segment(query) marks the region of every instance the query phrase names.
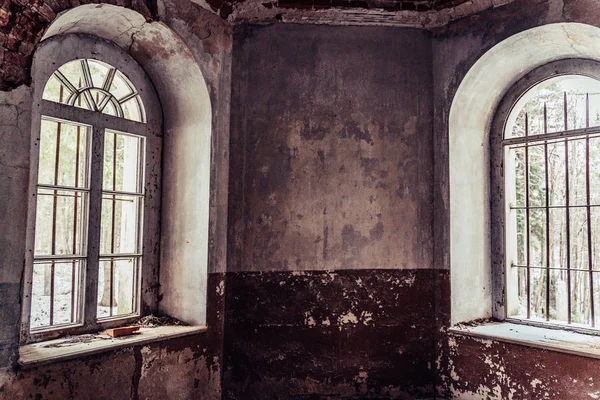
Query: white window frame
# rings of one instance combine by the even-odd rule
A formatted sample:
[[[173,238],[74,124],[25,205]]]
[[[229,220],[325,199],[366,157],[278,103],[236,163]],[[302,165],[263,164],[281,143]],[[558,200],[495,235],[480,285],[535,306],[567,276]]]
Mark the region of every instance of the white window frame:
[[[160,175],[162,143],[162,116],[160,105],[151,82],[138,64],[126,53],[109,42],[88,36],[71,34],[50,39],[51,45],[43,46],[36,52],[33,72],[34,102],[32,113],[32,138],[30,164],[30,176],[24,288],[21,334],[21,345],[58,337],[67,334],[76,334],[92,332],[129,323],[143,315],[157,312],[158,294],[160,214],[160,196],[161,182]],[[87,256],[81,306],[83,310],[81,323],[64,327],[50,328],[33,332],[30,328],[31,300],[35,237],[36,199],[38,174],[40,130],[43,117],[91,127],[91,148],[90,157],[101,157],[91,165],[100,166],[91,170],[88,221]],[[144,188],[144,206],[141,214],[142,238],[142,265],[139,277],[137,307],[136,312],[125,317],[104,318],[100,321],[96,319],[99,259],[102,176],[102,162],[105,130],[145,137]],[[126,76],[139,93],[146,112],[146,122],[138,122],[76,107],[44,100],[42,96],[47,81],[58,68],[68,62],[79,59],[94,59],[111,65]]]

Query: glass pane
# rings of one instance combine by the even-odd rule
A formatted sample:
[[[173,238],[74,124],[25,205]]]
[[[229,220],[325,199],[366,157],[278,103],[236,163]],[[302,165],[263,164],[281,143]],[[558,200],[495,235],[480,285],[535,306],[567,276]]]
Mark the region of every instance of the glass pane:
[[[589,157],[590,165],[590,201],[592,205],[600,205],[600,137],[594,137],[590,139],[590,145],[589,143],[590,153]]]
[[[583,205],[587,204],[586,179],[586,140],[571,140],[568,142],[569,154],[569,197],[570,205]]]
[[[550,320],[557,322],[565,323],[568,322],[568,289],[567,284],[566,271],[556,270],[552,270],[550,284],[551,289],[550,294]]]
[[[91,89],[89,92],[97,108],[99,108],[100,104],[105,101],[105,99],[107,96],[107,94],[97,89]]]
[[[527,318],[527,268],[518,268],[518,283],[517,281],[518,289],[518,303],[516,312],[513,316],[519,318]]]
[[[593,281],[593,288],[594,310],[594,317],[595,327],[600,327],[600,273],[596,272],[592,273]]]
[[[570,267],[576,269],[589,269],[588,246],[587,213],[587,208],[583,207],[570,208],[569,220],[570,218],[570,244],[571,248],[570,252],[571,262]]]
[[[591,225],[592,251],[592,259],[593,269],[600,270],[600,207],[590,207]]]
[[[567,91],[567,104],[568,126],[569,130],[576,129],[582,129],[586,127],[586,92],[585,88],[578,88],[574,90],[572,89]]]
[[[520,209],[515,212],[517,212],[517,257],[519,265],[525,265],[526,261],[527,254],[526,241],[526,210]]]
[[[65,64],[58,69],[64,76],[76,89],[80,89],[86,87],[86,85],[81,66],[81,60],[75,60]]]
[[[549,211],[550,219],[549,217],[550,227],[550,267],[555,268],[566,268],[566,231],[566,209],[552,209]]]
[[[534,207],[545,206],[546,199],[545,182],[545,159],[544,146],[542,145],[528,146],[529,164],[529,196],[530,206]]]
[[[105,135],[103,187],[104,190],[120,191],[141,193],[142,189],[142,180],[140,168],[142,164],[143,144],[143,138],[135,136],[114,133],[107,130]]]
[[[144,115],[143,108],[140,97],[138,96],[125,102],[122,105],[124,116],[124,118],[140,122],[144,122]]]
[[[37,197],[35,236],[35,256],[48,255],[82,255],[85,240],[86,224],[83,211],[87,209],[87,194],[73,191],[59,190],[39,189]]]
[[[48,185],[87,188],[88,164],[88,144],[89,128],[65,122],[56,122],[43,119],[41,123],[38,177],[38,183]]]
[[[132,94],[133,90],[131,86],[128,81],[120,71],[117,71],[111,86],[110,91],[113,96],[119,100],[124,98]]]
[[[101,254],[130,254],[138,252],[139,222],[140,196],[108,195],[104,194],[102,202],[102,210],[101,231],[100,250]]]
[[[512,137],[521,137],[525,136],[525,114],[522,110],[518,115],[512,129]]]
[[[67,89],[63,87],[56,77],[53,75],[48,81],[44,89],[43,98],[45,100],[63,103],[69,95],[71,93]]]
[[[531,270],[531,318],[545,320],[546,318],[546,283],[547,271],[544,269],[539,269],[535,268]]]
[[[530,209],[530,221],[529,225],[530,231],[529,245],[530,257],[530,265],[537,267],[546,266],[546,214],[544,209]]]
[[[516,203],[516,207],[523,207],[526,205],[525,200],[525,190],[526,186],[525,169],[525,149],[522,147],[514,150],[515,181]]]
[[[565,145],[564,141],[560,141],[556,142],[548,143],[548,158],[549,186],[550,206],[562,206],[566,205],[566,196],[565,153]]]
[[[107,64],[100,62],[96,60],[91,60],[87,60],[89,66],[92,79],[94,87],[101,88],[103,87],[110,68]]]
[[[591,325],[590,291],[589,288],[589,272],[581,272],[571,271],[571,302],[572,308],[571,313],[572,323],[575,324]]]
[[[31,329],[39,328],[57,325],[75,323],[79,321],[81,305],[80,295],[83,283],[81,272],[83,262],[79,261],[65,261],[34,264],[33,271],[32,290]]]
[[[50,314],[51,272],[50,265],[46,264],[34,264],[33,268],[31,308],[30,325],[32,329],[51,325],[50,324]]]
[[[55,178],[56,153],[57,145],[57,135],[58,125],[56,122],[45,120],[41,120],[40,141],[39,159],[38,178],[38,183],[43,184],[54,185],[56,181]]]
[[[590,108],[589,115],[590,123],[590,127],[595,127],[600,126],[600,95],[597,91],[596,93],[590,93],[589,96]]]
[[[109,115],[116,116],[118,116],[117,109],[116,111],[114,104],[110,100],[102,110],[102,113]]]
[[[136,308],[135,304],[137,296],[137,284],[138,278],[137,274],[139,258],[117,260],[113,259],[107,260],[101,260],[99,267],[97,318],[111,317],[130,314],[135,312]]]

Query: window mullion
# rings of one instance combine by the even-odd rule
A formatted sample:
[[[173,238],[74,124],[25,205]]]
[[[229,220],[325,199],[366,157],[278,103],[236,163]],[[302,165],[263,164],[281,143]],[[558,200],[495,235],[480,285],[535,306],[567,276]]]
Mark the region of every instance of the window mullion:
[[[85,310],[85,324],[89,326],[95,324],[96,320],[98,288],[101,218],[102,192],[103,168],[104,140],[104,128],[100,126],[93,126],[92,145],[91,166],[90,189],[89,225],[88,236],[88,253],[86,273]]]

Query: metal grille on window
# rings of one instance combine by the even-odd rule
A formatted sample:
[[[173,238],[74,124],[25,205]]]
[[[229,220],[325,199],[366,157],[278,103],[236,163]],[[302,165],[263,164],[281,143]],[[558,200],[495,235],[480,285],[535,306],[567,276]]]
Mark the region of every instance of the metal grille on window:
[[[36,196],[35,244],[31,293],[30,327],[32,332],[85,324],[86,281],[91,279],[86,273],[91,267],[98,276],[96,319],[101,320],[136,315],[139,311],[142,251],[142,224],[144,197],[145,137],[109,129],[99,129],[85,122],[85,114],[71,113],[68,121],[59,115],[42,115],[39,145],[39,158]],[[141,98],[129,80],[112,66],[95,60],[85,59],[70,62],[60,67],[47,82],[42,99],[138,122],[145,123],[146,117]],[[99,240],[94,246],[100,248],[99,256],[88,253],[91,215],[93,209],[100,215]],[[101,171],[102,181],[94,185],[92,177],[94,171]]]
[[[600,302],[600,222],[600,82],[588,77],[569,75],[549,79],[535,86],[523,95],[513,109],[507,123],[504,137],[506,217],[507,301],[509,318],[588,329],[597,329],[600,325],[598,306]]]

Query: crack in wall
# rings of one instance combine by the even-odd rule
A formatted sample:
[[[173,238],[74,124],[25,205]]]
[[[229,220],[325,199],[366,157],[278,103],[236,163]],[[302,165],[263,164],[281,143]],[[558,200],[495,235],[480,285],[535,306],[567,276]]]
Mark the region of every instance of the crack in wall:
[[[131,400],[139,400],[139,384],[142,374],[143,362],[143,358],[142,353],[140,347],[134,347],[133,352],[135,363],[135,369],[132,378],[131,396]]]

